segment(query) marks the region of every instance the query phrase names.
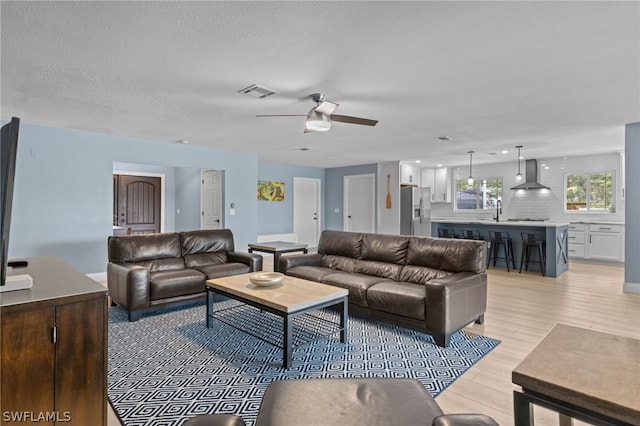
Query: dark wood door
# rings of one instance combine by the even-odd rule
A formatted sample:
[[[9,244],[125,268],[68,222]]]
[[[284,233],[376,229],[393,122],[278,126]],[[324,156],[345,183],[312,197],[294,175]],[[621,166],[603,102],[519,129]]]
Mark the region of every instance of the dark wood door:
[[[148,177],[125,175],[114,175],[114,220],[118,226],[126,227],[129,234],[141,234],[156,233],[160,232],[161,214],[161,178],[157,177]]]
[[[106,335],[106,320],[107,300],[105,296],[83,302],[60,305],[56,308],[57,340],[56,351],[56,387],[55,392],[56,410],[61,417],[68,413],[69,420],[63,424],[71,426],[80,426],[106,424],[106,371],[105,348],[107,344]]]
[[[1,357],[0,380],[0,399],[2,408],[1,425],[32,423],[33,419],[18,419],[13,417],[32,413],[37,414],[54,412],[55,352],[53,338],[55,307],[39,308],[7,313],[5,309],[0,316],[0,339]],[[53,421],[37,421],[37,425],[54,425]]]

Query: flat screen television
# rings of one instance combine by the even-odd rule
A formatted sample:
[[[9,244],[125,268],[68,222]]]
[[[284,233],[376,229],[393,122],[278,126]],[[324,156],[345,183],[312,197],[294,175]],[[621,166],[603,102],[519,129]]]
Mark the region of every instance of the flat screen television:
[[[20,261],[10,264],[8,260],[8,252],[11,217],[16,165],[18,137],[20,121],[19,118],[13,117],[10,122],[1,127],[0,148],[0,228],[2,243],[1,247],[0,264],[0,291],[15,290],[30,288],[32,284],[31,278],[27,275],[16,276],[12,275],[8,281],[7,275],[9,266],[19,267],[26,266],[26,262]]]

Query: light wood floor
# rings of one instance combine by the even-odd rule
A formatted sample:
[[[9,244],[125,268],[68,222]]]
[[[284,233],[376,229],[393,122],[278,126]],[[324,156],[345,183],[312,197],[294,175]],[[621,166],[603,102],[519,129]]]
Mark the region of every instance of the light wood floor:
[[[620,266],[607,266],[572,262],[568,271],[557,278],[546,278],[537,273],[524,271],[520,274],[492,268],[488,270],[488,306],[483,325],[474,324],[467,327],[468,331],[501,340],[500,344],[435,399],[446,413],[476,412],[490,415],[501,425],[513,425],[511,372],[542,339],[557,322],[610,333],[640,339],[640,295],[623,293],[624,269]],[[559,425],[557,415],[537,406],[534,410],[536,426]],[[109,426],[121,425],[114,413],[109,409]],[[272,270],[272,258],[265,256],[265,270]],[[576,426],[583,423],[575,421]]]

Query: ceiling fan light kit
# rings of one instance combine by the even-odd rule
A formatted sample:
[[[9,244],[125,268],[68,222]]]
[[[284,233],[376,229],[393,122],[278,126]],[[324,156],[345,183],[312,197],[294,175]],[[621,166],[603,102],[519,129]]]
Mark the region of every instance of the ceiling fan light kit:
[[[317,132],[328,131],[331,127],[331,123],[327,115],[324,114],[317,111],[316,108],[312,108],[309,113],[305,121],[305,133],[312,132]]]
[[[310,110],[305,119],[305,124],[304,133],[324,131],[330,130],[332,121],[361,125],[375,126],[378,121],[364,118],[332,114],[339,105],[337,103],[325,100],[324,94],[320,93],[316,93],[311,95],[312,100],[318,104]],[[271,117],[300,116],[291,114],[277,114],[273,115],[257,115],[257,117]]]

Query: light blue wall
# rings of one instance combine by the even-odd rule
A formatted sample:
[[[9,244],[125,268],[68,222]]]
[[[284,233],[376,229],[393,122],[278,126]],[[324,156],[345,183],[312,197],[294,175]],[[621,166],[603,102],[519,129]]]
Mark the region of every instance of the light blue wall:
[[[640,164],[640,122],[636,123],[625,125],[625,201],[626,205],[625,230],[625,290],[632,291],[636,293],[640,293],[640,242],[640,167],[637,166]]]
[[[240,250],[246,250],[247,244],[255,240],[257,233],[257,202],[256,197],[257,155],[216,150],[189,145],[166,143],[101,134],[28,125],[23,117],[20,132],[9,255],[13,258],[46,255],[57,255],[84,273],[98,273],[106,270],[108,236],[112,233],[112,175],[115,162],[141,163],[180,167],[225,170],[225,226],[233,230],[236,247]],[[236,215],[228,216],[228,206],[233,201],[236,205]]]
[[[176,177],[175,182],[175,231],[184,231],[200,229],[201,225],[201,184],[202,178],[200,169],[186,168],[175,168]]]
[[[364,174],[372,174],[376,175],[375,183],[377,182],[378,164],[368,164],[364,165],[326,169],[325,176],[326,184],[325,223],[325,229],[334,230],[343,230],[344,178],[346,176]],[[377,222],[377,210],[376,212],[375,224]],[[335,209],[338,209],[339,213],[335,213]]]
[[[267,162],[258,162],[258,180],[285,182],[285,198],[283,202],[263,201],[257,201],[258,209],[258,234],[267,234],[288,233],[293,232],[293,185],[294,177],[313,178],[321,180],[321,208],[324,212],[325,196],[325,169],[320,168],[286,165]],[[254,183],[254,196],[257,196],[257,179]],[[321,228],[324,229],[324,218],[321,218]]]

